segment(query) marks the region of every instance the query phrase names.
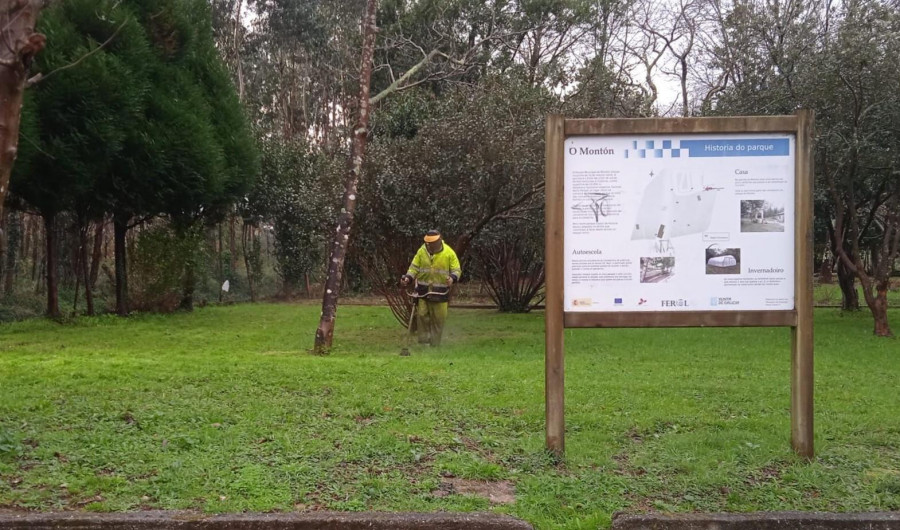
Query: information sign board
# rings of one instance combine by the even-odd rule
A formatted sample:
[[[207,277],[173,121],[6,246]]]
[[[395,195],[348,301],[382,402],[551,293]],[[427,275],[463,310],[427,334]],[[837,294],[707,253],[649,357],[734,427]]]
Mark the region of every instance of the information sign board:
[[[794,134],[721,134],[572,136],[564,139],[565,312],[794,310],[794,194],[796,143]]]
[[[803,109],[792,116],[618,119],[570,119],[557,115],[549,116],[546,124],[545,245],[545,345],[546,445],[553,454],[563,456],[565,444],[564,328],[681,327],[791,327],[791,443],[797,454],[813,458],[812,193],[814,115]]]

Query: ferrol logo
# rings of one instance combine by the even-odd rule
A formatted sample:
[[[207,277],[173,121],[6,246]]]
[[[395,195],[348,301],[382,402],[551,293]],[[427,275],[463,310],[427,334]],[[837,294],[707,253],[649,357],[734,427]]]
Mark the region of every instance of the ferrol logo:
[[[687,300],[681,299],[675,300],[661,300],[661,307],[687,307],[688,305]]]
[[[568,148],[568,153],[571,155],[614,155],[615,153],[614,148],[602,147],[573,147]]]

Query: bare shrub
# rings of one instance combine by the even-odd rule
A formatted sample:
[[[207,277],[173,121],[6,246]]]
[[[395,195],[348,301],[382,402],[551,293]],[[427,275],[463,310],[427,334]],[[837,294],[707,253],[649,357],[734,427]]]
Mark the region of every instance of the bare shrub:
[[[544,291],[545,275],[543,257],[539,250],[522,239],[512,239],[479,246],[475,249],[478,259],[480,274],[491,297],[501,312],[527,313],[544,300]]]
[[[396,237],[387,237],[378,242],[374,251],[369,255],[369,259],[359,259],[358,263],[365,279],[371,286],[372,290],[384,297],[394,316],[403,327],[407,326],[414,307],[413,301],[399,285],[399,279],[407,270],[418,240],[407,237],[400,236]]]

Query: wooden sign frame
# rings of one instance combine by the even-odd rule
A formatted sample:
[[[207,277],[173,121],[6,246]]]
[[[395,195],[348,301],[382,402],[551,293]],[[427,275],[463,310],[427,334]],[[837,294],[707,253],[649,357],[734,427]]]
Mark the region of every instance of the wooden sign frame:
[[[812,291],[813,203],[813,139],[814,113],[808,110],[802,110],[792,116],[768,116],[701,118],[608,119],[568,119],[560,115],[549,115],[546,122],[545,213],[545,270],[546,274],[545,353],[546,447],[559,458],[565,454],[564,398],[564,329],[592,327],[699,327],[768,326],[791,327],[791,444],[796,453],[809,459],[814,458],[813,431],[813,295]],[[712,133],[783,133],[795,135],[795,152],[794,310],[758,311],[688,311],[666,312],[564,312],[564,305],[564,141],[571,136],[689,134],[707,134]]]

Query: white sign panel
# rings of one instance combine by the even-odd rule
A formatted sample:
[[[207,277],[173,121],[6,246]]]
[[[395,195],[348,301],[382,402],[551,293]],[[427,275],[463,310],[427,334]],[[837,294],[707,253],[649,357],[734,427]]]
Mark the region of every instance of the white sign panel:
[[[790,310],[794,308],[794,209],[795,135],[758,133],[651,136],[574,136],[565,140],[565,311],[699,311],[722,310]]]

